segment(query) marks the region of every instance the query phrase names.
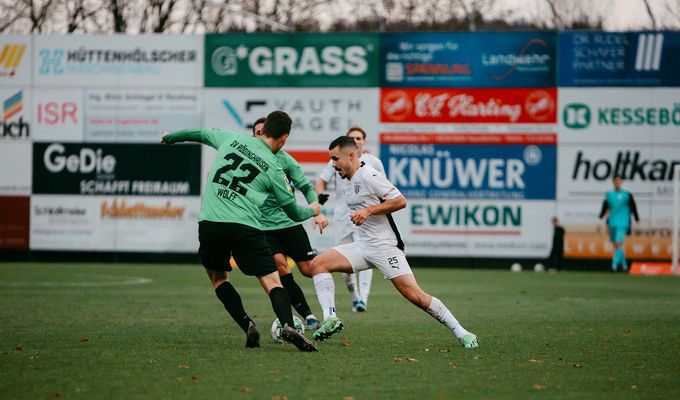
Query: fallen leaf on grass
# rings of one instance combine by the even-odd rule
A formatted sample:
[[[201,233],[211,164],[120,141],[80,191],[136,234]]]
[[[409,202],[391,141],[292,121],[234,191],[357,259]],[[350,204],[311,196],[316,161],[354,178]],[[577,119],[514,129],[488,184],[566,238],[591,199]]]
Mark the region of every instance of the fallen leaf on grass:
[[[533,387],[533,389],[538,390],[542,390],[546,388],[546,386],[542,384],[535,384],[531,387]]]
[[[23,351],[23,347],[19,345],[17,345],[16,347],[15,345],[15,350],[18,351]]]
[[[449,365],[450,367],[456,369],[454,368],[458,368],[458,365],[455,363],[449,363]]]
[[[450,353],[452,350],[448,348],[444,349],[439,349],[438,351],[441,353]]]
[[[79,341],[81,344],[85,344],[89,342],[89,339],[87,338],[80,338]]]
[[[59,398],[62,397],[62,393],[58,392],[54,392],[53,394],[52,392],[52,396],[55,398]]]
[[[533,363],[542,364],[545,362],[542,360],[530,359],[529,362]]]
[[[408,357],[407,356],[406,361],[411,362],[418,362],[418,360],[414,358]]]
[[[399,357],[394,357],[393,360],[394,362],[399,363],[403,360]]]
[[[272,396],[271,400],[288,400],[288,397],[286,396]]]
[[[185,364],[181,364],[177,367],[181,369],[186,369],[191,368],[187,365]]]
[[[346,336],[342,336],[343,346],[347,347],[351,347],[352,345],[351,341],[350,341],[348,336],[344,335]]]
[[[343,397],[343,400],[355,400],[355,397],[353,396],[347,396]]]
[[[279,370],[273,369],[271,371],[270,369],[270,374],[278,374]]]
[[[189,378],[193,381],[195,381],[199,380],[199,377],[197,376],[191,376],[191,378]]]
[[[480,360],[484,358],[480,355],[475,355],[473,358],[476,360]]]
[[[574,363],[573,366],[575,368],[582,368],[582,365],[577,363]]]
[[[253,390],[249,387],[242,387],[238,390],[242,393],[248,393],[252,391]]]
[[[631,385],[631,390],[637,390],[637,386],[635,385]]]

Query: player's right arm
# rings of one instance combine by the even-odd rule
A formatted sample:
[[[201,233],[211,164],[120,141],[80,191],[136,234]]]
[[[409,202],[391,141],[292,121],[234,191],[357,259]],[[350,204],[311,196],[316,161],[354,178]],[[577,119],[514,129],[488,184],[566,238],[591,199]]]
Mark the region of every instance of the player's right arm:
[[[216,149],[233,133],[226,131],[212,128],[210,129],[188,129],[172,132],[165,130],[163,131],[161,143],[172,145],[176,143],[187,142],[187,141],[200,143],[208,145]]]
[[[320,213],[320,206],[315,202],[309,205],[309,207],[301,207],[295,200],[295,196],[289,191],[285,180],[285,176],[281,168],[277,163],[277,168],[273,168],[268,171],[271,183],[271,190],[282,209],[290,219],[296,222],[300,222],[317,215]]]

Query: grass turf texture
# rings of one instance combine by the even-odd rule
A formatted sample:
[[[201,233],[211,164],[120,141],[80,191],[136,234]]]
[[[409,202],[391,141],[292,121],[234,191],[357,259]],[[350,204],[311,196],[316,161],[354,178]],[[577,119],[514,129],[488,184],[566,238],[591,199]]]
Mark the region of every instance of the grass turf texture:
[[[680,277],[639,277],[599,273],[515,274],[505,271],[415,269],[420,285],[447,304],[464,325],[480,337],[481,348],[463,350],[447,329],[400,297],[389,282],[376,275],[367,313],[351,313],[350,298],[340,278],[336,277],[337,305],[347,327],[340,334],[319,345],[320,353],[299,353],[291,344],[277,345],[269,338],[269,328],[275,316],[257,281],[236,271],[231,278],[263,334],[260,349],[244,349],[245,337],[218,302],[201,267],[185,265],[55,264],[0,263],[0,299],[2,306],[0,337],[0,397],[10,399],[60,398],[67,399],[117,398],[338,399],[448,399],[459,398],[530,399],[677,398],[680,388]],[[321,315],[311,281],[295,272],[316,314]]]

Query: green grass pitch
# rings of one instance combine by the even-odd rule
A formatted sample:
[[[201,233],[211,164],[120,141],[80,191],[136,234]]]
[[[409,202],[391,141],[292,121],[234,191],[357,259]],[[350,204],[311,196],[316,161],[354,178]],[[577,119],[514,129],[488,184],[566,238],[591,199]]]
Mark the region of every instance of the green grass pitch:
[[[423,288],[443,301],[467,328],[478,335],[482,347],[464,350],[445,327],[401,298],[388,281],[375,274],[367,313],[351,313],[350,298],[339,275],[336,279],[338,313],[347,323],[344,331],[319,346],[319,353],[299,353],[293,346],[274,344],[268,332],[274,317],[269,301],[256,281],[235,271],[231,278],[263,334],[262,348],[244,349],[245,337],[218,302],[201,267],[191,265],[0,263],[0,399],[179,399],[460,399],[469,398],[492,399],[672,399],[680,397],[680,277],[639,277],[598,273],[549,273],[415,268],[415,274]],[[315,313],[321,315],[311,281],[295,272]]]

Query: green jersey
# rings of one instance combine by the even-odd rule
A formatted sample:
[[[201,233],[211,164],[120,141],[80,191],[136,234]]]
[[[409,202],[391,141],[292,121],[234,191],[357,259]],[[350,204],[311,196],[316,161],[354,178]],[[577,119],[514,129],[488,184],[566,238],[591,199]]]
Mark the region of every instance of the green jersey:
[[[217,149],[217,154],[210,170],[201,205],[199,221],[227,222],[243,224],[261,230],[261,216],[260,208],[271,193],[280,208],[295,202],[295,197],[288,189],[283,171],[277,162],[274,154],[269,146],[261,139],[229,131],[214,129],[191,129],[171,133],[164,137],[165,142],[172,144],[184,141],[193,141],[202,143]],[[302,220],[312,217],[314,212],[311,208],[301,208],[297,206],[297,216]]]
[[[276,159],[286,176],[289,190],[293,194],[295,189],[299,189],[304,195],[308,203],[312,203],[318,200],[311,183],[296,160],[282,149],[276,155]],[[296,222],[291,220],[282,209],[273,193],[270,193],[260,210],[262,213],[262,230],[273,230],[286,228],[298,225],[302,222]]]

